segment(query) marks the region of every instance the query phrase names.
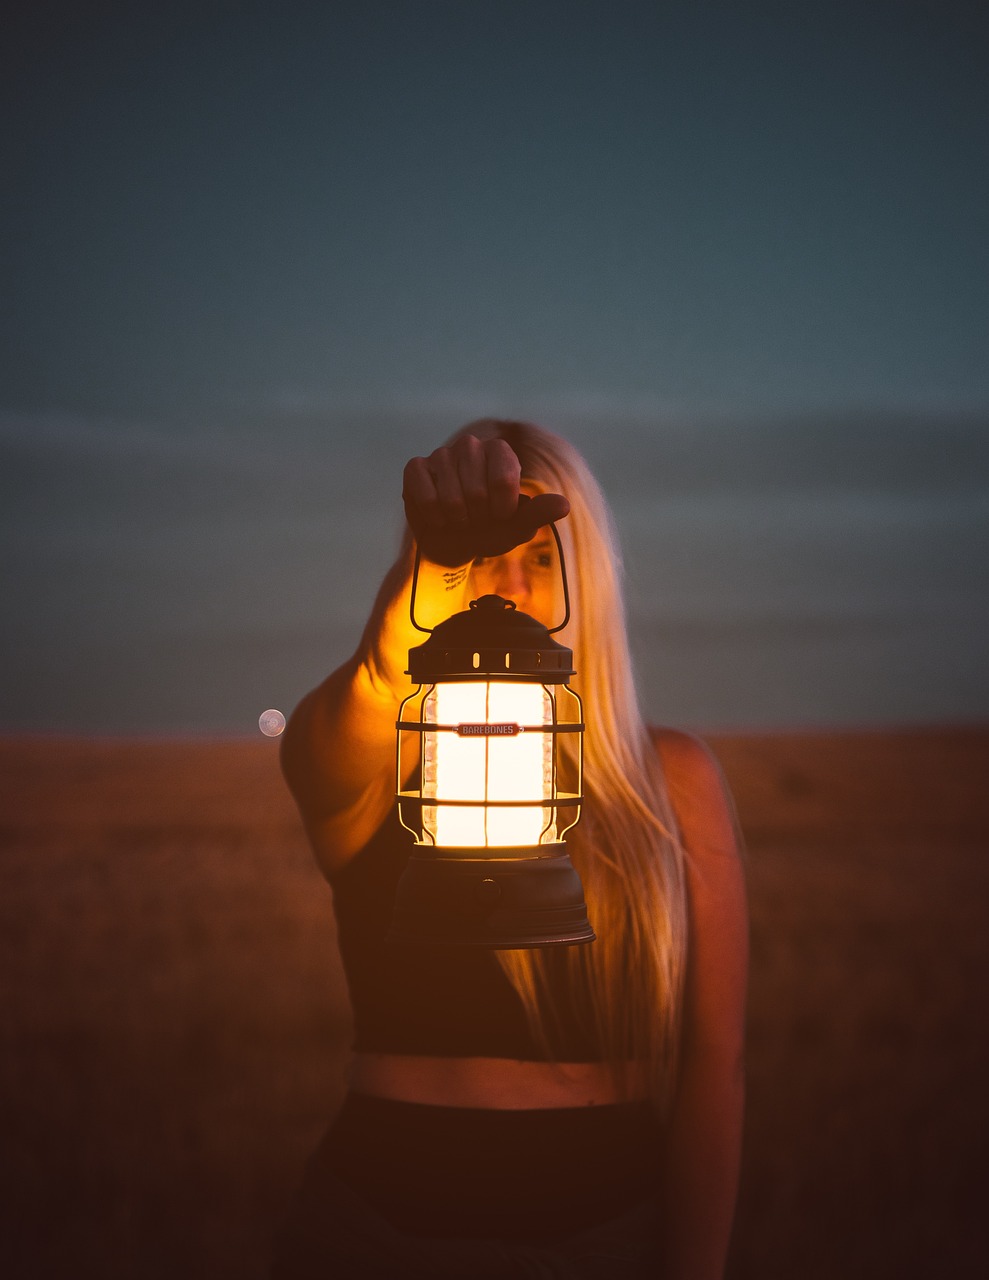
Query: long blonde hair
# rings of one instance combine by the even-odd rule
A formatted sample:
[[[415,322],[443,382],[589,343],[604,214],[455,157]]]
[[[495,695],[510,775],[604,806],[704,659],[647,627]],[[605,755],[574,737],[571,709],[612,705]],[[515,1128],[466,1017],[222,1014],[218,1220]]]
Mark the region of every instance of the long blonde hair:
[[[611,514],[604,497],[580,452],[559,436],[528,423],[487,419],[470,423],[455,434],[505,438],[520,459],[523,479],[569,498],[572,513],[558,525],[566,557],[572,609],[571,622],[559,638],[574,650],[575,686],[588,707],[584,746],[584,808],[580,823],[567,835],[567,847],[582,880],[590,918],[598,937],[593,945],[497,952],[500,963],[524,1003],[531,1030],[546,1057],[560,1059],[562,1048],[558,996],[561,980],[573,994],[573,1005],[621,1083],[627,1082],[626,1064],[644,1064],[655,1103],[665,1111],[676,1081],[687,939],[684,857],[656,750],[640,713],[628,645],[622,590],[622,562]]]

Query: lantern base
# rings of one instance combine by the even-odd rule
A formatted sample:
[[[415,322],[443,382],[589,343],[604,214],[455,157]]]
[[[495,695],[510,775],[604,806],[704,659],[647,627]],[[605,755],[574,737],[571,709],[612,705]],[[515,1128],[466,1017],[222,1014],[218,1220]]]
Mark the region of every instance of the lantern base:
[[[447,851],[429,846],[417,846],[399,883],[389,941],[406,944],[464,946],[498,949],[521,949],[587,943],[596,939],[587,917],[581,882],[563,843],[511,850],[512,857],[443,856]]]

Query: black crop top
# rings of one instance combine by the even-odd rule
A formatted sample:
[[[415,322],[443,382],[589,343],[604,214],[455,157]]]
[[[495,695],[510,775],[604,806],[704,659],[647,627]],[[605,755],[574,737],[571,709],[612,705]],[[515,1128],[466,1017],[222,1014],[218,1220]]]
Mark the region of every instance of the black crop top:
[[[411,835],[401,824],[394,809],[366,846],[350,860],[332,882],[340,952],[347,977],[354,1016],[356,1050],[447,1057],[489,1057],[522,1060],[546,1060],[529,1031],[523,1005],[492,952],[478,948],[397,944],[386,941],[397,885],[415,843]],[[553,1035],[556,1060],[572,1062],[601,1061],[602,1055],[568,994],[561,948],[552,948],[548,960],[560,966],[554,1008],[558,1028]]]

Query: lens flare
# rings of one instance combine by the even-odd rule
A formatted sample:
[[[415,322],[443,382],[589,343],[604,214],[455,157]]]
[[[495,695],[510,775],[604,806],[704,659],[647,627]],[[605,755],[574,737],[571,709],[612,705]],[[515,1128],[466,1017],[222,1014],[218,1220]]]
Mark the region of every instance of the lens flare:
[[[260,716],[258,722],[259,729],[266,737],[277,737],[282,733],[286,724],[286,719],[283,713],[276,709],[267,709]]]

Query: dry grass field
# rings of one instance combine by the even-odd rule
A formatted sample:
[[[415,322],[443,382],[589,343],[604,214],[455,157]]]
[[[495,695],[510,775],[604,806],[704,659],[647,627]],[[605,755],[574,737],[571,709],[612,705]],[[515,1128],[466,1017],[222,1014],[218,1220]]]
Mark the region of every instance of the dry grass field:
[[[330,892],[313,868],[269,741],[121,742],[10,739],[0,742],[0,1037],[0,1179],[0,1274],[16,1280],[263,1277],[271,1234],[305,1157],[340,1100],[348,1032],[347,1001],[334,944]],[[748,1127],[739,1213],[730,1269],[733,1280],[902,1280],[989,1275],[989,1232],[986,1227],[989,1052],[986,1012],[989,954],[989,729],[741,736],[712,738],[735,794],[748,845],[752,924]]]

